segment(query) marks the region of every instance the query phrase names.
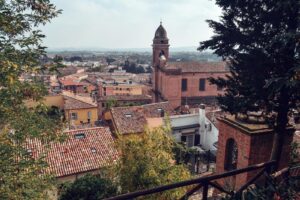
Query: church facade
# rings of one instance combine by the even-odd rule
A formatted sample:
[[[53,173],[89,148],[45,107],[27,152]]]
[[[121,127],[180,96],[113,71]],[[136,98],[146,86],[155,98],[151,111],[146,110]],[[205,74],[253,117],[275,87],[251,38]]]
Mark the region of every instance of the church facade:
[[[223,90],[215,85],[211,85],[207,79],[211,77],[215,78],[220,77],[224,77],[229,71],[225,62],[169,62],[169,40],[165,28],[160,24],[155,33],[153,41],[153,59],[152,63],[153,67],[153,75],[152,79],[154,95],[154,102],[169,101],[173,108],[177,108],[183,105],[199,105],[203,103],[206,104],[214,104],[216,96],[223,93]]]

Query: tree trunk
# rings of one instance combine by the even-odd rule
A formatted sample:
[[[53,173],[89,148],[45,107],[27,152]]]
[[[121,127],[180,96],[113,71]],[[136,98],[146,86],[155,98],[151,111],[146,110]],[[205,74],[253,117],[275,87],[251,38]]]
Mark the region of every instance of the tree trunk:
[[[274,134],[272,150],[270,160],[274,160],[277,161],[275,166],[272,171],[274,171],[278,170],[280,160],[282,152],[285,137],[287,125],[288,123],[289,99],[287,91],[285,88],[282,88],[280,94],[279,100],[279,104],[276,119],[274,129]]]

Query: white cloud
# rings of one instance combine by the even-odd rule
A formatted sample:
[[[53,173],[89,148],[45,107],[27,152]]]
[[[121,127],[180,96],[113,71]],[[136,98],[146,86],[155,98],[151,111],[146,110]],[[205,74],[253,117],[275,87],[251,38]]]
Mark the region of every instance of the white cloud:
[[[208,39],[213,34],[205,21],[207,19],[217,19],[220,14],[220,9],[210,0],[54,0],[53,2],[58,8],[63,9],[63,13],[50,24],[43,28],[44,32],[47,36],[45,44],[51,48],[71,47],[84,48],[88,47],[127,48],[150,47],[155,30],[159,24],[161,17],[166,28],[172,46],[196,46],[200,41]]]

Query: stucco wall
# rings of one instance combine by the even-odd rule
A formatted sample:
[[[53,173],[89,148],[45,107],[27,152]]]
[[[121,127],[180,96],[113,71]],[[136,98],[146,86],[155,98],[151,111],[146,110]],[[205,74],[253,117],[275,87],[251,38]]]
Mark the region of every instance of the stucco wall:
[[[69,121],[72,112],[73,113],[77,113],[77,120],[72,120],[72,123],[75,125],[81,125],[80,121],[84,122],[82,123],[87,123],[88,121],[88,113],[90,110],[91,114],[90,123],[93,124],[98,120],[98,108],[96,107],[94,108],[85,109],[69,110],[65,110],[65,116],[68,121]]]

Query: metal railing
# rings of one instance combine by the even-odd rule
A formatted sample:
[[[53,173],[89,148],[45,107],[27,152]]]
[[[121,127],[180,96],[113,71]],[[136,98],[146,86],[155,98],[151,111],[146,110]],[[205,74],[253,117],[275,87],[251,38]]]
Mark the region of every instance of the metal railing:
[[[220,174],[213,175],[205,177],[202,177],[194,179],[175,183],[157,187],[151,189],[147,189],[121,195],[114,197],[108,198],[105,200],[124,200],[133,199],[139,197],[162,192],[169,190],[183,187],[188,186],[197,185],[189,191],[183,196],[179,199],[182,200],[186,199],[202,188],[202,200],[208,200],[208,191],[209,187],[213,187],[221,192],[226,194],[230,196],[235,196],[233,195],[241,194],[248,186],[252,184],[263,175],[270,176],[271,167],[275,165],[277,161],[270,161],[263,163],[254,165],[244,168],[230,171]],[[220,186],[216,181],[223,178],[230,177],[240,174],[252,171],[258,170],[261,169],[258,173],[239,189],[235,192],[233,191],[229,191]]]

